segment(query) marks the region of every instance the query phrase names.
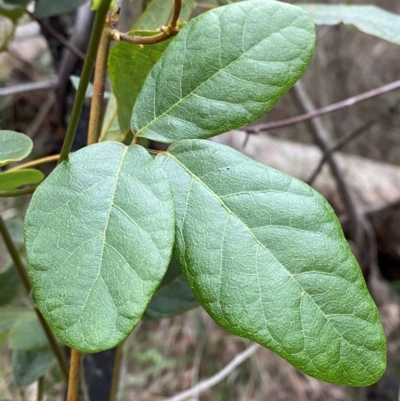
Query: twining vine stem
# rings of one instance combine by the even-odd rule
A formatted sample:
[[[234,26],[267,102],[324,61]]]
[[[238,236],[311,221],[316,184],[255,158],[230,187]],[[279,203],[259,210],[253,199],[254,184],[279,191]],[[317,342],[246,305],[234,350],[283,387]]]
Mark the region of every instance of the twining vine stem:
[[[4,221],[0,214],[0,233],[4,240],[7,249],[14,263],[14,265],[21,279],[23,285],[29,296],[31,289],[31,284],[25,267],[9,232]],[[52,350],[57,360],[63,375],[67,380],[68,376],[68,369],[62,352],[56,340],[54,335],[38,309],[34,307],[34,310],[38,318],[48,340]]]
[[[58,162],[60,163],[66,159],[70,152],[80,117],[85,98],[87,87],[91,76],[103,30],[107,14],[110,6],[111,0],[103,0],[100,5],[97,11],[87,51],[78,88],[72,110],[66,134]]]
[[[179,31],[178,23],[179,17],[181,10],[182,4],[182,0],[175,0],[173,13],[170,24],[167,26],[162,26],[159,28],[161,32],[155,35],[144,37],[143,36],[131,35],[128,33],[123,33],[115,29],[111,29],[111,34],[114,39],[118,41],[123,41],[139,45],[145,45],[158,43],[166,40],[173,36],[177,35]]]

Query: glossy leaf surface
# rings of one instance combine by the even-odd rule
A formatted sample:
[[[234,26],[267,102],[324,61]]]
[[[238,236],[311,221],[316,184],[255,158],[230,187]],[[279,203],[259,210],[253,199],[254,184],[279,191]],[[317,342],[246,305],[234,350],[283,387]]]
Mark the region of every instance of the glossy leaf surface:
[[[369,294],[358,265],[344,237],[339,223],[332,209],[323,197],[303,182],[259,163],[228,147],[207,141],[187,140],[173,144],[167,152],[158,156],[157,160],[169,177],[176,205],[176,252],[185,277],[199,302],[222,327],[237,335],[251,339],[269,348],[309,375],[328,382],[343,385],[365,386],[377,381],[385,369],[386,355],[385,338],[377,309]]]
[[[129,129],[133,106],[146,78],[148,74],[167,47],[171,40],[168,40],[160,43],[147,46],[141,47],[124,42],[119,42],[110,52],[108,63],[108,69],[114,93],[116,97],[118,106],[118,115],[121,131],[123,132]],[[132,31],[131,35],[148,36],[152,35],[158,32],[144,31]]]
[[[191,289],[184,278],[181,270],[175,257],[173,257],[169,266],[166,274],[161,284],[148,306],[143,317],[150,319],[158,319],[170,317],[181,314],[198,306],[198,303]]]
[[[4,130],[0,130],[0,167],[14,161],[18,161],[28,156],[32,150],[33,146],[32,140],[26,135],[14,131]]]
[[[40,171],[36,169],[21,169],[12,171],[0,173],[0,190],[4,191],[16,189],[24,185],[39,184],[44,178],[44,174]]]
[[[52,351],[14,351],[12,357],[13,372],[15,383],[18,387],[23,388],[33,383],[46,373],[50,366],[54,357]]]
[[[392,43],[400,45],[400,15],[388,11],[373,5],[347,5],[303,4],[299,5],[308,12],[316,24],[327,25],[334,25],[342,23],[354,25],[360,30],[366,33],[377,37]]]
[[[174,217],[173,202],[169,186],[164,174],[144,148],[136,145],[128,147],[116,142],[103,142],[83,149],[73,154],[68,161],[61,163],[35,192],[25,220],[25,232],[29,272],[38,306],[50,326],[60,339],[68,345],[82,352],[95,352],[113,347],[122,341],[138,323],[147,305],[160,283],[169,263],[174,237]]]
[[[140,136],[162,142],[172,142],[187,138],[206,138],[225,132],[253,121],[271,109],[275,104],[302,75],[312,56],[315,38],[314,25],[306,12],[297,7],[275,1],[251,0],[211,10],[190,21],[186,24],[150,73],[134,106],[131,124],[132,130]]]
[[[171,20],[172,14],[174,7],[174,0],[152,0],[144,12],[135,24],[133,29],[140,30],[153,30],[157,29],[161,26],[168,26]],[[190,17],[193,11],[195,5],[193,0],[183,0],[182,5],[181,12],[179,18],[179,22],[186,22]]]

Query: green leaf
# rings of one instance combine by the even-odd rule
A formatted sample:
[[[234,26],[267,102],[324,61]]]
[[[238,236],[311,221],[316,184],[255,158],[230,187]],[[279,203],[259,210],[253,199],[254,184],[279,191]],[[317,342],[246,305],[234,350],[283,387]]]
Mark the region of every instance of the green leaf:
[[[36,351],[50,348],[49,347],[49,343],[41,325],[34,311],[30,311],[32,312],[20,318],[19,318],[9,333],[10,341],[10,348],[14,350]]]
[[[374,5],[334,5],[312,4],[298,4],[309,13],[315,24],[326,25],[334,25],[342,23],[353,25],[364,32],[395,44],[400,44],[400,15],[392,13]]]
[[[0,306],[3,306],[9,303],[17,296],[20,283],[20,278],[17,271],[13,265],[5,271],[0,274]]]
[[[89,353],[111,348],[122,342],[138,323],[166,271],[171,255],[174,237],[174,214],[173,201],[169,186],[164,174],[144,148],[138,145],[128,146],[115,142],[103,142],[85,148],[75,153],[66,161],[60,164],[36,190],[25,219],[25,232],[29,272],[37,303],[48,324],[61,340],[76,350]]]
[[[117,103],[115,95],[111,93],[107,105],[106,111],[104,117],[102,128],[99,140],[99,142],[106,141],[121,141],[124,139],[119,124],[117,115],[118,111]]]
[[[9,232],[14,243],[19,246],[24,244],[23,222],[22,222],[21,218],[10,218],[12,219],[7,219],[5,222],[7,229]]]
[[[305,373],[318,379],[340,385],[366,386],[378,380],[385,370],[386,356],[385,338],[377,309],[367,290],[361,271],[343,235],[340,224],[329,204],[320,194],[299,180],[259,163],[228,147],[207,141],[186,140],[171,146],[167,153],[161,154],[156,159],[169,177],[176,205],[176,252],[185,277],[199,302],[222,327],[235,334],[253,340],[274,351]]]
[[[53,360],[53,355],[52,351],[14,351],[12,357],[12,364],[15,383],[19,388],[23,388],[33,383],[46,373],[50,366]]]
[[[134,25],[134,29],[139,30],[154,30],[162,26],[168,26],[171,20],[174,7],[174,0],[152,0],[144,12]],[[195,6],[194,0],[183,0],[181,12],[179,18],[180,22],[186,22],[190,17],[192,13]]]
[[[149,304],[145,312],[144,317],[150,319],[159,319],[174,316],[185,312],[198,306],[198,303],[195,298],[192,291],[183,276],[177,260],[173,257],[169,266],[166,274],[156,293]]]
[[[271,109],[279,99],[302,75],[312,56],[315,38],[314,25],[307,13],[295,6],[273,1],[251,0],[211,10],[190,21],[181,31],[152,70],[145,83],[134,107],[131,121],[132,131],[139,136],[163,142],[172,142],[186,138],[207,138],[251,122]]]
[[[23,134],[14,131],[6,130],[0,130],[0,167],[14,161],[18,161],[28,156],[31,152],[33,147],[33,143],[31,139],[27,136]]]
[[[0,307],[0,334],[12,328],[17,321],[21,318],[28,316],[32,311],[26,308],[16,307]]]
[[[149,72],[167,47],[172,39],[155,44],[141,47],[124,42],[119,42],[110,52],[108,63],[108,68],[114,94],[116,97],[118,105],[118,117],[121,131],[124,132],[130,128],[130,121],[132,113],[132,108]],[[131,35],[150,36],[156,33],[147,31],[132,31]]]
[[[26,10],[25,5],[31,0],[27,0],[19,2],[12,2],[1,0],[0,1],[0,14],[9,18],[14,22],[15,22],[21,17],[25,14]]]
[[[87,0],[70,0],[66,1],[50,0],[37,0],[36,3],[34,14],[36,18],[45,18],[58,15],[67,13],[74,10],[84,4]]]
[[[44,174],[40,171],[36,169],[21,169],[12,171],[0,172],[0,190],[6,191],[16,189],[24,185],[34,184],[38,184],[45,178]]]

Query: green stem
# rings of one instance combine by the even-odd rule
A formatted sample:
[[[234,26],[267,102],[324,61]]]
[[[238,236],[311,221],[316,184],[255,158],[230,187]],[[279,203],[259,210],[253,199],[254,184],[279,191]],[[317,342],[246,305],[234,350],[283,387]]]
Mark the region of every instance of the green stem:
[[[96,59],[94,80],[93,87],[93,93],[90,114],[88,134],[88,139],[87,141],[88,145],[93,144],[97,142],[100,134],[101,126],[103,102],[104,96],[108,54],[111,39],[110,30],[107,25],[103,30]]]
[[[35,190],[36,190],[37,186],[34,186],[30,187],[21,189],[6,191],[0,191],[0,198],[3,197],[14,197],[32,194]]]
[[[122,356],[122,352],[123,342],[116,347],[116,351],[115,356],[113,368],[112,382],[111,385],[109,401],[116,401],[118,383],[119,381],[120,372]]]
[[[70,153],[76,130],[80,117],[85,98],[87,88],[92,72],[104,25],[111,1],[112,0],[103,0],[100,5],[97,11],[87,51],[78,88],[75,99],[70,118],[66,134],[58,162],[60,163],[66,159]]]
[[[79,401],[79,382],[81,363],[81,354],[77,351],[71,348],[70,368],[68,386],[68,390],[67,401]]]
[[[6,246],[14,263],[16,269],[19,274],[26,291],[29,294],[31,290],[31,284],[25,267],[22,261],[18,251],[14,243],[2,217],[0,215],[0,233],[4,240]],[[68,371],[63,354],[56,340],[54,335],[49,327],[38,309],[34,307],[34,311],[35,311],[52,349],[54,353],[59,364],[61,370],[63,374],[66,379],[68,378]]]

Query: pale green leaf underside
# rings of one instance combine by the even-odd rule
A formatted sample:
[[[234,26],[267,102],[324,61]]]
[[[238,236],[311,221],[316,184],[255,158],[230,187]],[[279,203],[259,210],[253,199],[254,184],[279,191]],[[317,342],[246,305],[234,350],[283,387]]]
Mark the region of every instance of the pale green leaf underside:
[[[185,140],[173,145],[156,159],[169,177],[176,205],[176,252],[185,277],[200,303],[221,326],[233,333],[253,340],[271,349],[310,376],[335,384],[363,386],[374,382],[384,373],[386,357],[385,339],[377,309],[369,294],[357,263],[344,237],[339,223],[332,209],[323,197],[301,181],[252,160],[238,152],[222,145],[200,140]]]
[[[33,146],[32,140],[27,136],[21,133],[13,131],[5,130],[0,130],[0,167],[14,161],[18,161],[28,156],[32,150]]]
[[[271,109],[283,94],[300,78],[312,56],[315,37],[313,24],[308,14],[299,8],[288,4],[273,1],[251,0],[211,10],[190,21],[181,31],[165,52],[150,73],[134,106],[131,123],[132,130],[140,136],[162,142],[172,142],[187,138],[204,138],[219,134],[251,122]]]
[[[174,217],[173,202],[168,183],[164,174],[144,148],[136,145],[128,147],[116,142],[104,142],[81,149],[56,168],[34,194],[25,221],[25,233],[30,277],[38,306],[50,326],[61,340],[73,348],[83,352],[95,352],[113,347],[122,341],[138,323],[147,305],[166,271],[172,250],[174,235]]]
[[[341,23],[354,25],[360,30],[366,33],[396,44],[400,45],[400,15],[392,13],[374,5],[334,5],[312,4],[301,4],[299,6],[306,10],[316,24],[327,25],[335,25]]]
[[[161,26],[167,26],[171,20],[172,14],[174,7],[174,0],[152,0],[148,6],[145,11],[134,25],[134,29],[139,30],[153,30],[158,28]],[[193,11],[194,7],[194,0],[183,0],[182,5],[181,12],[179,18],[179,22],[186,22],[190,17]]]
[[[44,174],[40,171],[36,169],[22,169],[18,170],[0,173],[0,190],[4,191],[16,189],[24,185],[35,184],[39,184],[44,178]]]

